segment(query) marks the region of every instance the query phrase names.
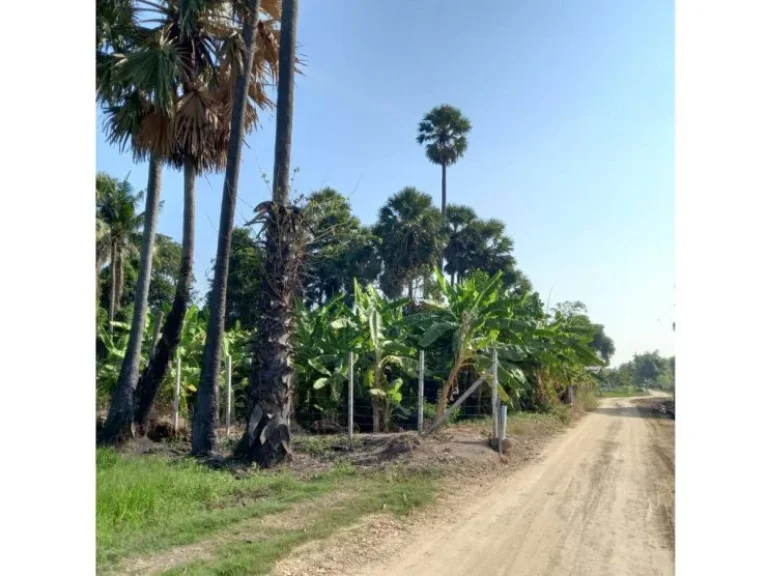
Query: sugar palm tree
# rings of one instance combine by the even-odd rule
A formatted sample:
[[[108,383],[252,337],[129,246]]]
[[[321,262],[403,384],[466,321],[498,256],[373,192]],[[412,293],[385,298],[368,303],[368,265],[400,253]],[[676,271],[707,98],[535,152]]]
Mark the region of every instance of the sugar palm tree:
[[[230,139],[229,123],[234,105],[236,79],[244,65],[242,38],[232,27],[232,21],[242,20],[243,5],[215,0],[190,2],[183,0],[166,0],[162,2],[135,0],[147,17],[134,26],[133,42],[122,53],[115,50],[102,52],[97,62],[100,87],[110,105],[106,112],[114,140],[123,144],[129,141],[135,152],[149,153],[156,164],[162,161],[185,170],[184,240],[176,296],[152,365],[144,375],[149,379],[139,392],[141,409],[137,414],[134,409],[139,364],[138,357],[130,346],[124,362],[125,377],[121,376],[115,394],[115,417],[108,421],[103,435],[113,441],[136,416],[139,421],[145,420],[160,381],[175,348],[189,298],[193,249],[194,197],[194,179],[200,171],[223,166]],[[245,125],[250,127],[256,120],[254,105],[269,104],[262,85],[257,83],[243,99],[245,106]],[[136,309],[146,314],[146,299],[140,304],[138,289]],[[140,343],[142,334],[139,329],[133,342]],[[151,255],[140,264],[151,267]],[[274,52],[272,46],[265,46],[265,53]],[[271,18],[263,28],[266,36]],[[236,139],[240,140],[243,132],[238,132]],[[254,61],[249,60],[247,70]]]
[[[174,150],[169,162],[184,171],[184,203],[182,252],[173,304],[161,331],[162,335],[148,364],[137,383],[134,422],[145,429],[157,393],[180,341],[183,324],[190,301],[194,247],[195,181],[198,174],[212,170],[222,170],[225,166],[229,138],[231,107],[235,86],[231,80],[241,61],[242,37],[239,30],[232,29],[226,19],[227,13],[221,11],[222,2],[210,0],[191,3],[168,0],[160,4],[151,4],[158,30],[168,30],[184,64],[180,81],[182,96],[175,107],[173,128]],[[264,93],[262,67],[266,64],[276,68],[276,62],[269,59],[274,50],[261,50],[250,95],[246,100],[245,130],[251,129],[258,117],[257,108],[270,108],[272,103]],[[269,27],[274,20],[269,19],[261,37],[270,42]]]
[[[137,213],[138,204],[143,198],[143,193],[134,194],[133,188],[127,179],[119,181],[102,172],[96,176],[97,201],[96,205],[97,217],[97,288],[98,286],[98,274],[101,268],[108,263],[110,268],[110,288],[108,326],[108,333],[112,334],[112,326],[122,295],[124,284],[124,263],[127,257],[136,254],[144,213]]]
[[[299,244],[303,236],[299,210],[290,204],[289,178],[293,111],[294,72],[298,12],[298,0],[283,0],[281,15],[274,171],[272,201],[263,203],[256,208],[257,217],[263,224],[265,231],[266,254],[264,284],[258,302],[259,315],[254,348],[254,355],[246,400],[247,427],[235,452],[243,459],[256,462],[263,467],[271,467],[283,461],[291,452],[290,418],[291,414],[291,394],[294,375],[292,342],[295,335],[294,302],[299,289]]]
[[[448,240],[444,253],[446,263],[445,270],[450,276],[452,285],[466,277],[471,271],[480,270],[492,275],[502,270],[502,281],[505,286],[516,285],[521,278],[521,273],[516,268],[516,262],[512,254],[514,241],[505,233],[505,224],[497,219],[483,220],[477,217],[473,210],[467,206],[447,205],[446,225],[448,229]]]
[[[474,210],[470,207],[461,205],[448,204],[445,217],[448,234],[448,240],[444,251],[445,271],[449,274],[452,286],[455,285],[457,276],[470,268],[469,231],[470,227],[478,218]]]
[[[133,396],[138,374],[151,275],[153,248],[159,208],[162,164],[169,154],[171,144],[167,127],[174,103],[173,80],[176,76],[179,64],[175,51],[163,34],[148,36],[139,27],[126,25],[120,28],[119,43],[113,42],[109,35],[97,39],[97,98],[105,108],[107,141],[131,150],[136,161],[149,160],[148,179],[139,268],[129,340],[107,418],[98,438],[99,443],[115,443],[128,432],[133,416]]]
[[[459,109],[448,105],[441,105],[430,110],[423,118],[418,127],[417,142],[422,145],[426,145],[426,155],[430,161],[441,166],[442,172],[442,193],[441,214],[445,219],[447,206],[447,191],[446,172],[447,166],[454,164],[458,159],[462,157],[467,147],[467,135],[471,129],[470,121],[464,116]]]
[[[413,286],[415,279],[422,277],[438,264],[446,239],[440,213],[433,205],[430,196],[412,187],[406,187],[388,199],[384,206],[380,209],[378,221],[374,227],[374,232],[381,240],[380,252],[384,265],[384,272],[382,278],[382,290],[390,297],[398,297],[402,294],[403,288],[407,287],[408,297],[412,299],[414,295]]]
[[[248,0],[243,18],[243,50],[240,56],[241,68],[235,68],[234,63],[239,61],[232,59],[233,67],[229,76],[235,87],[231,102],[230,135],[227,152],[226,169],[222,198],[217,249],[211,295],[209,300],[210,308],[200,381],[198,388],[193,419],[191,450],[193,454],[204,455],[214,452],[217,448],[216,428],[218,423],[218,393],[226,308],[226,288],[236,201],[242,146],[247,123],[247,106],[251,85],[254,56],[257,41],[260,0]]]

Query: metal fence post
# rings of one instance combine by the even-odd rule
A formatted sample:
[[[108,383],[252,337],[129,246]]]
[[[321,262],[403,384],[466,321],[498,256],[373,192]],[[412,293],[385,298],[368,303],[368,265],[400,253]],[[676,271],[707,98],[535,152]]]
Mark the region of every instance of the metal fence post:
[[[424,351],[420,349],[419,354],[418,383],[418,431],[421,435],[423,431],[423,420],[424,398]]]
[[[229,438],[231,422],[231,409],[232,391],[231,387],[232,367],[232,360],[231,355],[226,355],[226,413],[225,417],[226,427],[226,434]]]
[[[176,362],[176,382],[174,400],[174,432],[178,431],[178,421],[179,413],[180,395],[181,373],[181,360],[179,355],[177,353]]]
[[[507,407],[506,403],[500,407],[499,416],[499,434],[498,443],[499,455],[503,454],[503,444],[505,439],[506,433]]]
[[[353,417],[354,391],[354,357],[353,352],[349,352],[348,359],[348,433],[350,441],[353,435],[353,428],[354,424]]]
[[[493,422],[492,429],[492,438],[497,438],[498,424],[498,358],[497,351],[495,348],[492,353],[492,379],[491,388],[492,418]]]

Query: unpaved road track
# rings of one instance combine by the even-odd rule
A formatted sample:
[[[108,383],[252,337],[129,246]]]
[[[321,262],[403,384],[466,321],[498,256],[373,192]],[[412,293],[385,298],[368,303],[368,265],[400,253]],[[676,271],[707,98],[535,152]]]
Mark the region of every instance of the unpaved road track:
[[[638,409],[631,399],[604,399],[599,409],[585,418],[572,431],[551,443],[536,463],[511,475],[449,520],[415,532],[412,539],[388,561],[356,573],[377,576],[411,575],[434,576],[466,575],[563,576],[642,576],[674,574],[674,426],[672,421],[654,417],[652,412]]]

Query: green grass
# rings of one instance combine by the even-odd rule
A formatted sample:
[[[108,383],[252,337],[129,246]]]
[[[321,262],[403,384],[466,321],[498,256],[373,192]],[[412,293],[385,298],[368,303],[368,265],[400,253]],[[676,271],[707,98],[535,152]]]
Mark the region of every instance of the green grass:
[[[436,475],[404,475],[395,468],[380,472],[361,473],[348,464],[340,464],[331,471],[304,480],[288,471],[258,473],[239,479],[229,472],[211,469],[187,458],[175,459],[153,455],[134,456],[122,455],[111,449],[98,449],[97,454],[97,564],[99,572],[107,571],[122,560],[165,550],[205,539],[239,521],[261,517],[288,509],[304,501],[342,491],[345,498],[323,510],[309,525],[296,530],[267,529],[254,536],[257,543],[233,542],[217,549],[215,562],[191,563],[186,571],[170,573],[231,574],[258,573],[291,545],[321,537],[367,513],[382,510],[401,513],[430,500],[437,488]],[[247,566],[244,572],[236,566]]]
[[[184,575],[205,576],[255,576],[269,574],[276,562],[290,553],[292,549],[308,541],[326,538],[339,529],[350,525],[365,515],[381,512],[399,515],[432,501],[437,487],[435,475],[411,474],[406,476],[391,472],[386,474],[378,473],[361,476],[356,483],[357,490],[361,495],[349,500],[327,508],[307,525],[296,529],[269,529],[256,535],[248,542],[243,541],[233,542],[219,548],[214,559],[194,561],[164,572],[166,576]]]
[[[112,564],[123,558],[193,542],[234,522],[281,511],[299,501],[326,494],[349,472],[338,470],[303,481],[288,473],[256,474],[240,480],[229,472],[212,470],[189,459],[170,460],[159,456],[125,456],[111,449],[98,449],[97,454],[97,562],[100,566]]]
[[[601,397],[608,398],[643,396],[649,395],[643,389],[632,386],[628,386],[626,387],[619,387],[611,389],[605,389],[601,391]]]

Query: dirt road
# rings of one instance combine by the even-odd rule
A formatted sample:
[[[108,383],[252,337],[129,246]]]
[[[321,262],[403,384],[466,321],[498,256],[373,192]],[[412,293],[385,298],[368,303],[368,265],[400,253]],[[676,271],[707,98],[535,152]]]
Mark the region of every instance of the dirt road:
[[[396,552],[387,562],[354,573],[376,576],[418,575],[609,576],[673,575],[674,568],[674,423],[630,399],[602,400],[600,408],[580,422],[573,430],[551,443],[537,462],[509,476],[484,495],[447,520],[415,532],[407,545]]]

